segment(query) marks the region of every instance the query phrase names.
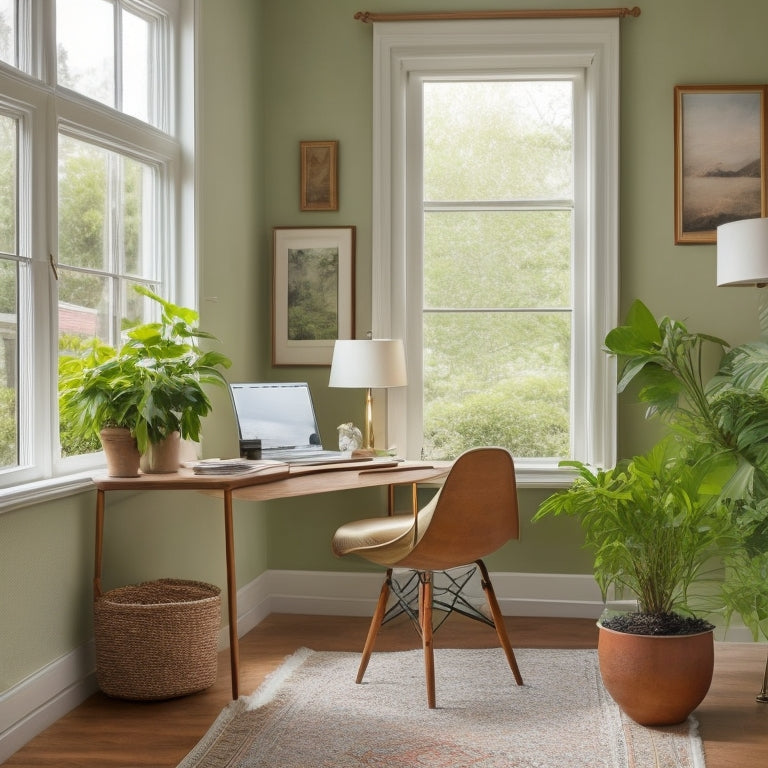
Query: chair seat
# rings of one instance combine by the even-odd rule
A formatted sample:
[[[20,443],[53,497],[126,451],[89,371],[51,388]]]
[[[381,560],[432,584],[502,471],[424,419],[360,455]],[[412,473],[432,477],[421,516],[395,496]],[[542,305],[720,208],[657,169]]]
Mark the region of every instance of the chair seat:
[[[344,524],[336,532],[332,540],[332,552],[339,557],[351,554],[356,554],[378,564],[388,566],[399,561],[412,549],[414,541],[415,517],[407,514],[358,520]]]

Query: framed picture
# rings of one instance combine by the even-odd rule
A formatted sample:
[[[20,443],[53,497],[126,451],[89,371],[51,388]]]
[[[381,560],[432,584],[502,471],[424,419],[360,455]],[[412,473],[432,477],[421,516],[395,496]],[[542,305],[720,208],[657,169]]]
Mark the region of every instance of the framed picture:
[[[335,339],[354,339],[355,226],[341,227],[302,227],[298,228],[276,227],[273,231],[273,365],[307,365],[330,366]]]
[[[337,180],[338,158],[338,141],[300,141],[300,211],[338,211],[338,184]]]
[[[766,216],[766,143],[764,119],[767,86],[704,86],[675,86],[674,93],[675,175],[675,244],[716,243],[716,226],[736,220]]]

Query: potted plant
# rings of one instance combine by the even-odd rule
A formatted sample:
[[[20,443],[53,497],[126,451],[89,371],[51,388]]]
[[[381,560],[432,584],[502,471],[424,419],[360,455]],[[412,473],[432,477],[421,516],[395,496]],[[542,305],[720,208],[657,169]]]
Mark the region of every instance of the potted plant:
[[[601,673],[607,690],[629,716],[644,725],[670,724],[684,720],[702,700],[711,682],[713,666],[713,625],[694,615],[692,585],[702,586],[715,577],[709,570],[715,557],[726,556],[735,545],[727,507],[718,501],[717,462],[683,454],[678,442],[670,437],[657,444],[651,451],[607,470],[593,469],[579,462],[563,462],[575,467],[578,475],[571,487],[548,498],[540,506],[534,521],[550,515],[567,515],[579,518],[585,534],[585,545],[594,553],[594,574],[605,601],[612,589],[618,598],[628,591],[637,599],[637,610],[600,619],[598,649]]]
[[[151,460],[158,447],[170,440],[172,446],[179,437],[199,441],[202,418],[211,411],[211,403],[203,388],[208,384],[224,385],[225,380],[219,369],[229,367],[231,361],[220,352],[200,350],[197,339],[214,337],[196,327],[198,312],[172,304],[145,287],[135,286],[136,291],[160,304],[161,321],[134,326],[126,332],[126,341],[118,350],[94,340],[84,356],[63,356],[59,364],[60,413],[68,422],[73,433],[82,435],[99,434],[106,449],[103,428],[121,428],[130,432],[136,444],[137,452],[151,459],[141,467],[146,471],[175,471],[178,467],[178,452],[164,465],[156,466]]]
[[[729,621],[734,613],[739,614],[756,641],[761,634],[768,637],[768,312],[761,313],[762,339],[729,349],[725,340],[706,334],[693,332],[680,322],[664,316],[658,321],[641,301],[635,300],[624,323],[606,335],[605,348],[621,360],[618,389],[623,391],[633,383],[639,400],[648,404],[647,417],[661,419],[688,449],[717,458],[722,467],[730,466],[721,485],[720,501],[730,509],[732,528],[740,543],[727,560],[722,588],[724,617]],[[707,359],[714,355],[721,356],[715,375],[707,379],[704,375]]]
[[[704,358],[710,347],[719,355],[728,345],[717,337],[689,332],[683,324],[665,317],[658,324],[645,305],[635,301],[625,322],[606,336],[606,350],[622,359],[618,388],[622,392],[633,381],[641,401],[648,403],[648,416],[662,418],[671,433],[648,453],[603,470],[568,461],[578,472],[573,486],[545,500],[534,519],[565,513],[581,519],[587,546],[594,551],[594,573],[605,598],[612,587],[636,596],[638,611],[601,620],[598,649],[601,671],[608,690],[628,715],[642,724],[666,724],[683,720],[705,695],[711,680],[713,660],[712,626],[694,615],[694,607],[704,608],[703,596],[708,597],[710,610],[718,610],[728,618],[738,611],[755,635],[768,624],[768,558],[768,526],[764,493],[768,448],[768,400],[755,388],[746,388],[744,368],[732,351],[725,356],[718,375],[708,384],[703,380]],[[701,588],[698,602],[690,592],[693,586]]]
[[[73,438],[83,441],[81,450],[95,449],[92,439],[100,440],[104,450],[108,474],[112,476],[136,476],[139,470],[140,456],[134,433],[139,414],[138,407],[143,395],[142,381],[135,369],[136,359],[120,356],[116,349],[95,338],[81,345],[78,355],[61,356],[59,360],[59,411],[62,424],[66,424],[67,439],[70,443]]]

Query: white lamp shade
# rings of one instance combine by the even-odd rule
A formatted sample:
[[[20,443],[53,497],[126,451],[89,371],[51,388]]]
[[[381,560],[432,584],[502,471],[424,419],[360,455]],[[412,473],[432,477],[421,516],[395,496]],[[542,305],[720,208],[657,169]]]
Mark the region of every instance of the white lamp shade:
[[[754,218],[727,223],[717,227],[717,286],[742,285],[751,285],[768,282],[768,218]]]
[[[404,386],[407,384],[406,366],[403,342],[399,339],[375,339],[371,340],[336,340],[334,348],[329,383],[329,387],[362,388],[384,388]]]

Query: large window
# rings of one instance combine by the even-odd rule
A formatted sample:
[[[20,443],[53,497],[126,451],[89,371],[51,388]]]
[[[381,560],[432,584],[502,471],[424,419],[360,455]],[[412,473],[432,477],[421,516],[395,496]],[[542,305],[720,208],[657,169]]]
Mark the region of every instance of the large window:
[[[601,350],[602,339],[615,322],[617,297],[617,21],[572,20],[565,22],[456,22],[375,25],[375,84],[374,243],[374,335],[405,338],[408,362],[408,388],[389,392],[388,441],[411,458],[450,459],[474,445],[504,445],[515,455],[520,482],[559,482],[558,461],[571,457],[600,464],[611,461],[615,448],[615,382],[612,363]]]
[[[182,158],[190,156],[183,137],[188,116],[177,112],[180,67],[179,46],[191,24],[190,0],[0,0],[0,339],[0,486],[18,486],[23,481],[60,477],[101,462],[98,443],[74,442],[58,419],[57,366],[58,355],[76,350],[94,336],[116,345],[124,328],[149,319],[152,309],[131,287],[142,283],[175,301],[194,301],[177,278],[181,225],[185,215]]]

